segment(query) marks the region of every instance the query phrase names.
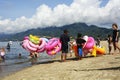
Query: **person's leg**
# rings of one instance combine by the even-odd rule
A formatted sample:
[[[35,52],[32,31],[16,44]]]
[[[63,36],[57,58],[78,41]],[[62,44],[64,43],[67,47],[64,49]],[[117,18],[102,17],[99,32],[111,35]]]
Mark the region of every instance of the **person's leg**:
[[[70,53],[70,57],[72,57],[72,53],[73,51],[71,49]]]
[[[1,56],[2,60],[5,61],[5,57],[3,56]]]
[[[66,61],[67,56],[66,53],[62,53],[61,56],[61,61]]]
[[[115,46],[119,51],[120,54],[120,47],[118,46],[118,42],[115,42]]]
[[[109,54],[111,54],[112,47],[113,46],[109,45]]]
[[[82,48],[79,48],[78,50],[79,56],[80,61],[82,58]]]
[[[66,61],[67,57],[67,53],[64,53],[64,61]]]
[[[72,57],[72,51],[73,53],[72,48],[72,46],[70,49],[70,57]]]
[[[63,61],[63,51],[61,54],[61,61]]]
[[[111,53],[112,47],[111,45],[109,49],[111,49],[109,51],[111,55]]]
[[[114,41],[113,43],[114,51],[114,55],[116,52],[116,46]]]
[[[98,46],[100,46],[100,40],[98,43]]]
[[[64,60],[65,62],[67,58],[68,48],[66,48],[64,54]]]
[[[110,55],[110,46],[108,46],[109,52]]]
[[[61,61],[63,61],[64,55],[64,47],[62,47],[61,59]]]

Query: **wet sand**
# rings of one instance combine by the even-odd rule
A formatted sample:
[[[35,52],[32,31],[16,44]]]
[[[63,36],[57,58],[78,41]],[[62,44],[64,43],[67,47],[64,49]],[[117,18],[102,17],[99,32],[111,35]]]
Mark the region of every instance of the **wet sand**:
[[[60,57],[58,57],[54,59],[51,61],[39,63],[38,64],[28,68],[26,68],[20,71],[7,76],[0,80],[120,80],[120,53],[116,55],[105,55],[97,57],[90,57],[84,58],[81,60],[76,60],[74,57],[74,56],[70,58],[65,62],[60,62]],[[108,53],[107,44],[107,42],[103,41],[102,40],[101,45],[102,45],[106,47],[106,53]]]

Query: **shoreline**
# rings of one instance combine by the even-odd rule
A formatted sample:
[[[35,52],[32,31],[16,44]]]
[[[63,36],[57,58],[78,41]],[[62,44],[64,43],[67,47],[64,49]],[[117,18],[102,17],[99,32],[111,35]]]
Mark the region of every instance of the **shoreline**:
[[[104,55],[96,57],[92,57],[88,56],[89,57],[84,58],[81,60],[76,60],[75,56],[69,57],[68,58],[66,62],[60,62],[60,57],[59,55],[52,59],[53,60],[42,62],[40,62],[33,66],[25,68],[21,70],[9,75],[4,77],[5,78],[0,79],[1,80],[120,80],[120,53],[116,55],[108,55],[108,50],[107,46],[108,46],[106,41],[103,41],[101,42],[102,46],[106,47],[106,55]]]

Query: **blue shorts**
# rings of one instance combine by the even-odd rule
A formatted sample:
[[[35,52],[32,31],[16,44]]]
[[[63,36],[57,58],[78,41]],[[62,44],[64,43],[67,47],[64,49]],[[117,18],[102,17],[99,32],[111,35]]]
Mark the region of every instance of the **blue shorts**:
[[[82,48],[78,48],[78,52],[79,56],[82,56]]]

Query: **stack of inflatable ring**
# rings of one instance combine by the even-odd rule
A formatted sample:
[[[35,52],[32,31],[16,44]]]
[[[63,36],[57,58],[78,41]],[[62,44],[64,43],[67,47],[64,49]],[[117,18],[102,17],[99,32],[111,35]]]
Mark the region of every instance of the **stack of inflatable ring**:
[[[59,39],[57,38],[54,38],[50,39],[46,46],[46,51],[48,55],[54,55],[61,50],[61,43]]]
[[[30,35],[29,34],[29,39],[32,43],[37,44],[41,43],[40,42],[39,38],[40,40],[40,38],[36,36]]]
[[[36,36],[31,35],[29,36],[24,37],[24,39],[22,43],[22,47],[26,50],[30,52],[44,52],[46,49],[47,54],[50,55],[54,55],[61,50],[61,43],[59,39],[57,38],[53,38],[49,40],[46,38],[40,38]]]
[[[45,39],[42,38],[40,38],[36,36],[31,35],[31,36],[28,37],[28,36],[24,37],[24,40],[23,39],[22,46],[24,49],[26,49],[27,51],[29,51],[29,52],[43,52],[45,50],[45,46],[46,46],[47,42],[45,41]],[[32,36],[32,37],[31,36]],[[47,39],[46,40],[47,40]]]

